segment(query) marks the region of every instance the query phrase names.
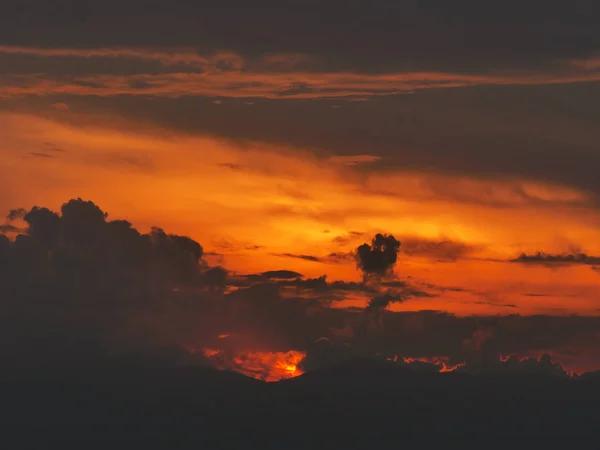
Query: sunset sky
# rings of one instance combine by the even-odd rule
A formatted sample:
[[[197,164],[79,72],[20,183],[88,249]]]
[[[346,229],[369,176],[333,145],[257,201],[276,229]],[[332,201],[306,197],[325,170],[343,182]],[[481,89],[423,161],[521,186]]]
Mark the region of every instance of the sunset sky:
[[[389,305],[392,311],[442,310],[457,315],[600,315],[600,7],[593,1],[543,3],[457,1],[349,1],[338,5],[226,2],[214,7],[191,6],[190,2],[33,0],[0,10],[0,211],[43,205],[57,210],[68,199],[80,197],[100,205],[112,219],[126,219],[143,232],[156,225],[202,243],[210,264],[221,265],[238,275],[289,269],[310,278],[327,275],[327,280],[359,281],[362,276],[351,253],[378,233],[391,233],[401,242],[396,277],[429,294]],[[364,307],[369,298],[349,293],[336,307]]]

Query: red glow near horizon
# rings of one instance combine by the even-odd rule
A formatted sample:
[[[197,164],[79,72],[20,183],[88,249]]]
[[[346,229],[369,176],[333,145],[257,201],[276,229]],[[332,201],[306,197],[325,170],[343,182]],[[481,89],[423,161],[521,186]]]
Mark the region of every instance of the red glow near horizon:
[[[449,358],[445,357],[440,357],[436,356],[432,357],[400,357],[396,356],[393,358],[387,358],[397,363],[400,359],[406,364],[411,364],[419,362],[423,363],[432,364],[438,367],[438,372],[444,373],[445,372],[452,372],[461,367],[466,365],[466,363],[460,363],[452,365]]]
[[[216,368],[223,370],[231,370],[253,378],[268,382],[273,382],[298,376],[304,373],[298,366],[306,354],[303,352],[292,350],[285,352],[258,352],[249,351],[239,352],[229,357],[223,350],[211,348],[202,348],[203,355],[214,363]]]
[[[188,351],[193,354],[198,352],[211,361],[214,367],[220,370],[231,370],[253,378],[269,382],[274,382],[299,376],[305,373],[298,367],[301,361],[306,357],[306,353],[300,351],[292,350],[285,352],[246,351],[231,354],[220,348],[203,348],[189,347]],[[562,368],[567,375],[572,376],[580,375],[598,369],[594,367],[585,369],[568,364],[559,357],[555,358],[550,352],[537,352],[526,355],[510,354],[499,354],[495,359],[498,364],[510,364],[514,361],[519,364],[540,364],[545,356],[549,356],[548,365],[554,366],[559,372]],[[467,366],[467,362],[452,363],[450,358],[446,356],[433,356],[407,357],[397,355],[384,358],[397,364],[409,366],[421,363],[433,365],[439,373],[446,373],[453,372],[462,367]],[[527,366],[522,368],[527,371]]]

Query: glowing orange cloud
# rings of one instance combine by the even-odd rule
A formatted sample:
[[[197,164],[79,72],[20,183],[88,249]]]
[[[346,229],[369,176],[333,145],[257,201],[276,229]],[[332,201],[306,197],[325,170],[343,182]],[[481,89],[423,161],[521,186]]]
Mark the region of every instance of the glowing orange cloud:
[[[576,243],[590,254],[600,254],[600,232],[595,225],[600,219],[586,191],[527,180],[486,180],[431,173],[402,171],[369,172],[357,177],[354,166],[324,159],[309,151],[248,142],[245,147],[210,137],[182,136],[112,117],[75,115],[72,110],[53,110],[44,118],[32,115],[0,113],[1,128],[0,189],[12,195],[0,197],[0,209],[6,213],[11,209],[42,204],[58,210],[66,198],[85,197],[102,205],[113,218],[127,218],[143,231],[154,225],[197,239],[218,263],[235,272],[257,272],[286,268],[314,278],[327,273],[329,280],[358,280],[360,276],[352,259],[334,259],[328,255],[349,253],[376,232],[392,232],[403,241],[403,236],[434,241],[455,241],[474,249],[453,263],[440,263],[424,254],[401,253],[396,270],[401,277],[412,276],[412,282],[449,287],[434,298],[416,298],[390,306],[393,310],[441,309],[461,315],[511,313],[596,314],[600,276],[588,266],[568,266],[558,270],[503,262],[522,252],[548,251],[560,254]],[[369,299],[350,294],[335,306],[364,306]],[[70,117],[72,124],[53,118],[53,114]],[[315,258],[294,258],[286,256],[296,254]]]
[[[348,73],[259,73],[229,71],[217,73],[184,73],[116,75],[96,75],[78,76],[68,80],[38,75],[13,75],[4,82],[0,97],[63,95],[86,95],[107,96],[126,95],[159,96],[173,98],[192,95],[215,97],[286,99],[355,98],[410,93],[417,90],[489,85],[532,85],[577,83],[600,81],[600,73],[533,74],[527,75],[468,75],[445,73],[405,73],[378,75],[368,75]]]
[[[203,56],[192,49],[112,48],[45,48],[18,46],[0,46],[0,54],[25,55],[41,58],[104,58],[154,61],[164,66],[177,66],[178,72],[151,74],[142,72],[125,75],[91,73],[67,79],[46,74],[11,74],[3,78],[0,98],[29,95],[41,96],[57,94],[110,96],[119,95],[133,95],[175,97],[193,95],[241,98],[258,97],[275,99],[302,98],[306,99],[331,98],[365,99],[375,96],[410,93],[416,90],[488,85],[528,85],[590,82],[600,80],[600,67],[595,60],[567,61],[553,72],[492,72],[481,74],[419,71],[372,74],[341,72],[288,70],[311,59],[308,55],[288,54],[271,54],[250,60],[234,52],[224,52]],[[222,70],[221,64],[225,62],[228,70]],[[189,66],[189,70],[181,69],[180,65]]]

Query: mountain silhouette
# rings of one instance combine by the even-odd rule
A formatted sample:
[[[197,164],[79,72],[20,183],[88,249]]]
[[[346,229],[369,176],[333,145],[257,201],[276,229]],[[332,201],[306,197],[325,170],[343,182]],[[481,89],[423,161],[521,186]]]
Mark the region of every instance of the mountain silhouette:
[[[536,437],[537,441],[562,436],[588,437],[597,435],[598,405],[600,401],[600,376],[590,376],[580,379],[568,379],[532,374],[477,375],[453,373],[421,373],[380,360],[358,359],[314,371],[293,379],[272,383],[262,382],[236,373],[201,367],[166,368],[86,369],[40,374],[3,375],[0,389],[3,401],[0,407],[5,425],[12,429],[28,431],[22,435],[29,444],[58,443],[64,440],[109,444],[114,448],[131,448],[128,443],[135,442],[143,448],[163,448],[161,442],[199,442],[231,448],[241,445],[254,445],[264,439],[286,443],[286,448],[304,448],[306,442],[317,448],[329,439],[335,439],[335,447],[363,442],[374,444],[389,439],[435,439],[450,435]]]

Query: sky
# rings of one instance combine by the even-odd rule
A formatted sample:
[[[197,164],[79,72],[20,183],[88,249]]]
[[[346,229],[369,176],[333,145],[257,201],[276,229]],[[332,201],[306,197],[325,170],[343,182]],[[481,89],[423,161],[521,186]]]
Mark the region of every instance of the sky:
[[[4,5],[0,17],[0,192],[0,212],[39,205],[58,211],[63,203],[78,197],[95,202],[114,219],[125,219],[145,233],[154,225],[200,242],[209,264],[223,266],[235,277],[286,269],[310,279],[326,275],[329,282],[360,282],[365,274],[357,265],[355,249],[379,233],[393,235],[400,243],[393,279],[426,294],[388,303],[391,312],[439,311],[463,318],[479,316],[600,316],[600,148],[600,6],[595,1],[556,2],[498,2],[484,5],[473,0],[305,2],[222,2],[213,7],[146,0],[92,2],[87,0],[29,1]],[[366,308],[370,294],[342,291],[333,308]]]

